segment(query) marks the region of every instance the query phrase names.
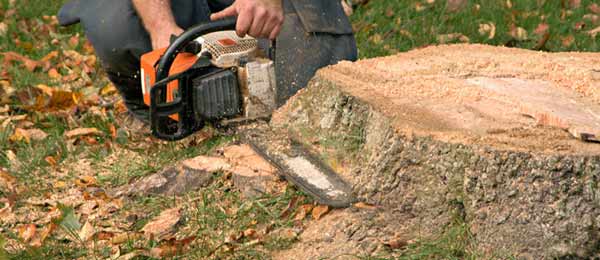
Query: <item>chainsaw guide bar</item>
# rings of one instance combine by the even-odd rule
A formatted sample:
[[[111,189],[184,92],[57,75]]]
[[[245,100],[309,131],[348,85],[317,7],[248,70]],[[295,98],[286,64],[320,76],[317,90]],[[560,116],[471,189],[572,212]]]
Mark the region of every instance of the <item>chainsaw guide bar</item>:
[[[290,137],[285,133],[273,129],[267,126],[247,128],[241,132],[242,141],[249,144],[258,154],[276,167],[284,178],[298,187],[303,191],[310,195],[318,202],[322,204],[337,208],[350,206],[356,201],[351,188],[345,181],[340,178],[336,172],[326,165],[299,142]]]

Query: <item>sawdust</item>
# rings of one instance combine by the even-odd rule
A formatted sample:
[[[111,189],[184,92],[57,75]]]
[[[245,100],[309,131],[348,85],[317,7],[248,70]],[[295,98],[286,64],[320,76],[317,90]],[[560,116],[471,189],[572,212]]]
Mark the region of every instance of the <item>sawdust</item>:
[[[276,252],[272,255],[272,259],[323,259],[327,258],[334,259],[355,259],[359,256],[365,254],[365,250],[360,248],[359,241],[353,241],[345,230],[351,225],[350,222],[356,222],[360,221],[359,217],[347,210],[341,210],[332,212],[319,221],[311,222],[299,237],[299,242],[295,243],[293,247],[287,250]]]
[[[332,83],[342,91],[367,103],[391,120],[396,130],[401,134],[410,135],[432,136],[439,140],[455,143],[484,145],[502,149],[550,153],[600,154],[600,144],[583,142],[574,138],[586,139],[588,134],[597,140],[600,132],[600,54],[586,53],[546,53],[517,49],[479,45],[449,45],[431,47],[387,57],[351,62],[343,62],[320,70],[317,74],[317,79]],[[489,87],[490,82],[502,87]]]

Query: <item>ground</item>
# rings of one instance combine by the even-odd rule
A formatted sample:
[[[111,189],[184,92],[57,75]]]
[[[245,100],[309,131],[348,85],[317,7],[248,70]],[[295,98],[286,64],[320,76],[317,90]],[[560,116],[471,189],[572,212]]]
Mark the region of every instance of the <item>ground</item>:
[[[63,1],[47,0],[0,0],[0,259],[74,259],[88,257],[102,258],[141,259],[173,256],[177,258],[254,259],[280,255],[282,249],[294,248],[299,236],[305,237],[316,231],[321,215],[328,210],[313,203],[305,194],[286,184],[273,192],[247,198],[228,170],[217,170],[206,187],[178,195],[151,194],[140,196],[113,196],[112,191],[168,168],[176,162],[202,155],[220,156],[226,148],[238,142],[236,134],[220,129],[206,129],[192,138],[177,143],[166,143],[126,129],[118,123],[125,110],[115,89],[106,79],[80,27],[59,28],[54,15]],[[599,51],[600,47],[597,35],[600,31],[600,7],[591,0],[542,1],[538,0],[510,1],[423,0],[419,1],[376,0],[366,1],[352,0],[356,8],[351,17],[362,58],[380,56],[436,44],[467,42],[509,46],[549,51]],[[449,259],[476,258],[476,254],[466,242],[469,235],[459,223],[440,238],[412,242],[382,241],[381,258],[418,259],[422,258]],[[324,216],[323,222],[345,212],[334,212]],[[352,258],[371,258],[355,253]],[[148,231],[166,229],[158,235]]]

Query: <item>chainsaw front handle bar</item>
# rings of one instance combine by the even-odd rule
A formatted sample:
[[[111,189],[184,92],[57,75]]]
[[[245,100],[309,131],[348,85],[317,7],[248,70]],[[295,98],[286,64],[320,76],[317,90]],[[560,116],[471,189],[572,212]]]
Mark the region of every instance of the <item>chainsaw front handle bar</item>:
[[[196,122],[192,114],[186,109],[191,103],[191,89],[189,89],[188,82],[179,82],[179,95],[172,102],[166,102],[167,88],[168,83],[174,80],[179,80],[178,75],[186,74],[169,75],[170,70],[178,54],[183,51],[188,44],[201,36],[209,33],[228,30],[235,30],[236,18],[224,19],[197,25],[189,29],[176,38],[174,42],[169,46],[159,61],[156,70],[156,80],[150,91],[150,122],[153,135],[160,139],[173,141],[182,139],[190,135],[204,126],[204,122]],[[174,122],[170,117],[174,115],[178,115],[178,121]]]

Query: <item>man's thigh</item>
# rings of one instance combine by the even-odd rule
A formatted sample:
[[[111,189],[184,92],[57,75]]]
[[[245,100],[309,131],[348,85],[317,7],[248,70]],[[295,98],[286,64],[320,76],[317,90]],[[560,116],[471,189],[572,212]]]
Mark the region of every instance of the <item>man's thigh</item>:
[[[349,23],[339,4],[331,2],[325,3],[314,0],[284,0],[285,21],[277,41],[275,64],[278,92],[278,105],[282,105],[287,99],[306,86],[317,70],[328,65],[334,64],[342,60],[357,60],[357,54],[356,43]]]

